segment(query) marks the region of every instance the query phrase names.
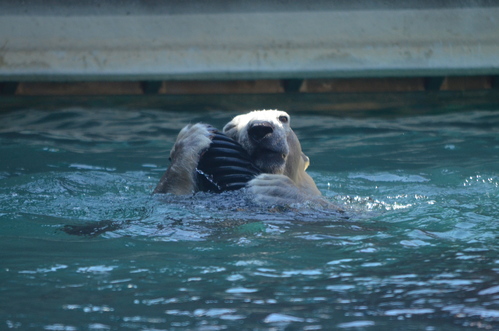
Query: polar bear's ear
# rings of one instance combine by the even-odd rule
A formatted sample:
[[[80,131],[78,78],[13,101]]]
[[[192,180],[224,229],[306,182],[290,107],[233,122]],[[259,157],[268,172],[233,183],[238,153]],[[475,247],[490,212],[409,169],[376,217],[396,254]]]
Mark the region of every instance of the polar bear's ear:
[[[304,169],[302,170],[306,170],[309,166],[310,164],[310,160],[308,156],[306,156],[302,151],[301,155],[304,162]]]

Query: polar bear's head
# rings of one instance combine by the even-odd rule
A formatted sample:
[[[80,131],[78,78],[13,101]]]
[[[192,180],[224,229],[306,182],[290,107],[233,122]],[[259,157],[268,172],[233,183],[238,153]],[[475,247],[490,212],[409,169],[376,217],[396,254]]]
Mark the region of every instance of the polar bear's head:
[[[254,163],[265,173],[280,174],[284,174],[294,180],[302,172],[308,167],[309,161],[308,157],[302,153],[300,142],[290,126],[290,117],[285,111],[271,110],[260,110],[237,116],[227,123],[223,129],[225,134],[240,143],[249,154]]]

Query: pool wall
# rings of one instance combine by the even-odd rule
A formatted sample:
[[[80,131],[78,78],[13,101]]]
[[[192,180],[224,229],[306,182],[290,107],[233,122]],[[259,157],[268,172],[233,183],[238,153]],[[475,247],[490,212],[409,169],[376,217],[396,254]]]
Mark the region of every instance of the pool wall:
[[[496,102],[499,70],[499,4],[494,1],[317,1],[313,2],[291,1],[172,1],[165,2],[52,0],[48,1],[28,0],[21,2],[0,2],[0,94],[13,96],[96,95],[169,95],[321,93],[393,93],[452,91],[482,91],[479,95],[471,93],[472,98],[486,98]],[[8,99],[10,105],[16,100]]]

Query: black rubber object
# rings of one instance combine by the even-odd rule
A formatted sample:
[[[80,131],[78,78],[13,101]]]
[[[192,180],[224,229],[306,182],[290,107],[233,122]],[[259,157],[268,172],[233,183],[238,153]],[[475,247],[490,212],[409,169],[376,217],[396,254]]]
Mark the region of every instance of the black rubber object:
[[[248,153],[239,143],[213,128],[213,133],[212,142],[208,149],[201,155],[200,160],[196,169],[198,189],[201,191],[220,193],[226,191],[238,190],[244,187],[246,183],[262,172],[253,164]]]

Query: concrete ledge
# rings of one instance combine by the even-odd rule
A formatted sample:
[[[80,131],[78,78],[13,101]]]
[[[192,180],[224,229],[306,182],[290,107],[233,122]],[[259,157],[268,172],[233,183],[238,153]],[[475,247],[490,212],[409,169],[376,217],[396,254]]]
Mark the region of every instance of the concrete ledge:
[[[119,6],[110,1],[90,1],[86,2],[54,0],[44,3],[28,0],[17,4],[0,2],[0,81],[97,81],[101,80],[136,81],[144,80],[255,79],[430,76],[465,75],[499,75],[499,4],[489,1],[459,1],[459,6],[447,1],[420,2],[416,5],[409,1],[361,1],[361,5],[342,1],[335,7],[322,0],[312,6],[306,2],[292,1],[287,3],[255,1],[253,8],[241,1],[212,3],[215,9],[205,8],[201,1],[166,2],[151,8],[142,2],[122,1]]]

